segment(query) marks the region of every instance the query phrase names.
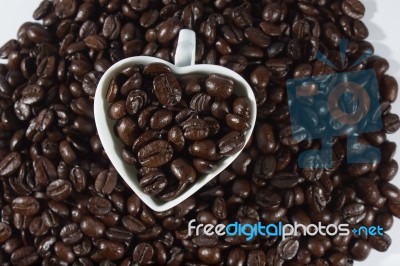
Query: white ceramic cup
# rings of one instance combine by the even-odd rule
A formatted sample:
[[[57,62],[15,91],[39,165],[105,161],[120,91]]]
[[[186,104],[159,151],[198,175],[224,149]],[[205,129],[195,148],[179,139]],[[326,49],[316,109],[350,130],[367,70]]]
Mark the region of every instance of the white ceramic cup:
[[[144,193],[139,184],[137,177],[137,169],[133,166],[125,164],[121,156],[121,151],[123,144],[115,135],[113,129],[115,121],[109,118],[107,113],[110,105],[106,100],[106,95],[112,78],[126,68],[135,64],[146,65],[157,62],[162,63],[170,67],[175,75],[180,76],[191,73],[211,74],[212,73],[219,74],[230,78],[235,81],[234,91],[234,95],[245,96],[249,99],[251,114],[249,123],[250,127],[245,134],[245,139],[247,144],[255,125],[256,115],[256,102],[255,97],[249,85],[242,76],[231,70],[224,67],[214,65],[204,64],[194,65],[195,56],[196,38],[194,31],[184,29],[180,31],[177,48],[175,55],[175,65],[163,60],[154,57],[144,56],[138,56],[125,59],[118,62],[110,67],[103,75],[97,87],[94,103],[94,111],[97,130],[104,149],[115,168],[141,200],[152,209],[159,212],[167,210],[177,205],[192,195],[227,167],[235,160],[242,150],[231,156],[223,158],[217,165],[212,173],[199,176],[193,184],[189,185],[187,189],[180,195],[171,201],[165,202],[153,196],[150,196]]]

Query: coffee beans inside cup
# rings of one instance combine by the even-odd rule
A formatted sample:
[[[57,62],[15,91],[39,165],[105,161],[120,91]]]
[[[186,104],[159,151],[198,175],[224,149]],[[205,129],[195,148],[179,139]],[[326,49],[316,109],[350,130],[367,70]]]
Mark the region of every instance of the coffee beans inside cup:
[[[135,166],[138,171],[138,180],[143,191],[148,195],[155,196],[164,201],[172,200],[185,191],[189,185],[193,183],[204,174],[212,172],[218,162],[225,157],[233,155],[242,149],[245,144],[245,133],[249,128],[250,106],[247,98],[243,96],[238,96],[234,94],[235,81],[229,77],[213,74],[200,74],[196,73],[179,76],[175,75],[167,65],[160,63],[153,63],[146,66],[136,65],[127,68],[113,78],[110,83],[106,98],[109,103],[108,116],[115,121],[114,131],[116,135],[125,146],[121,151],[121,156],[126,163]]]

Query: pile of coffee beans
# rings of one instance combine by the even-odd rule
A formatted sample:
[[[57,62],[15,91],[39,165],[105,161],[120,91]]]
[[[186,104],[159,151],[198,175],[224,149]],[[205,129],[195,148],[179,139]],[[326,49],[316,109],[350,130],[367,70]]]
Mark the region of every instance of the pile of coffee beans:
[[[109,118],[116,120],[114,131],[125,146],[121,152],[122,157],[126,163],[135,165],[138,171],[140,186],[147,195],[156,196],[165,201],[172,200],[178,196],[202,174],[208,174],[214,170],[217,162],[227,156],[234,155],[245,146],[245,133],[249,128],[250,106],[247,98],[233,95],[235,83],[230,78],[214,74],[207,75],[201,74],[190,74],[176,77],[167,65],[160,63],[153,63],[144,67],[139,65],[131,66],[115,76],[111,81],[108,91],[106,100],[111,104],[108,111]]]
[[[391,228],[395,217],[400,218],[400,189],[390,183],[398,172],[398,164],[393,158],[397,145],[387,139],[387,134],[396,132],[400,125],[399,117],[391,112],[391,105],[397,97],[398,85],[395,79],[386,73],[389,67],[388,61],[375,55],[350,68],[365,51],[374,49],[367,40],[368,30],[362,21],[365,9],[360,0],[269,0],[255,1],[211,0],[44,0],[32,15],[41,22],[25,22],[18,31],[17,37],[0,47],[0,57],[8,59],[7,64],[0,64],[0,245],[0,264],[30,265],[212,265],[349,265],[367,258],[371,250],[386,251],[391,243],[390,235],[370,236],[352,234],[345,236],[296,236],[283,240],[279,237],[258,235],[249,242],[242,236],[226,236],[188,235],[188,222],[194,218],[197,224],[258,223],[272,223],[331,224],[348,223],[353,227],[379,225],[386,231]],[[179,31],[183,28],[193,29],[197,33],[196,62],[222,65],[236,71],[249,82],[257,98],[257,122],[254,134],[239,157],[224,171],[196,194],[175,207],[163,212],[154,212],[142,203],[118,175],[105,154],[98,136],[93,115],[93,99],[99,79],[112,64],[130,56],[147,55],[172,61]],[[378,79],[383,128],[380,132],[360,134],[358,143],[376,146],[382,153],[382,161],[368,164],[346,164],[346,137],[333,138],[334,169],[299,169],[297,161],[300,152],[320,147],[320,141],[303,140],[299,142],[290,137],[290,122],[285,85],[287,79],[359,70],[373,69]],[[349,39],[343,67],[338,45],[341,38]],[[315,59],[318,50],[337,66],[336,70]]]

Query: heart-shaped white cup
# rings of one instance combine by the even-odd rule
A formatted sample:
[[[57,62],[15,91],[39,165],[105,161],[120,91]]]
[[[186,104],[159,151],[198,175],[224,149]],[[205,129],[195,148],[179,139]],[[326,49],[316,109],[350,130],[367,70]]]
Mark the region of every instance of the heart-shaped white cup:
[[[167,210],[177,205],[192,195],[227,167],[235,160],[242,150],[231,156],[225,157],[218,162],[213,172],[209,174],[202,175],[180,195],[171,201],[165,202],[153,196],[150,196],[144,193],[139,184],[137,177],[137,169],[133,166],[126,164],[121,157],[121,151],[123,144],[114,133],[113,128],[115,121],[109,118],[107,113],[110,105],[105,99],[112,78],[126,68],[135,64],[142,65],[146,65],[157,62],[162,63],[170,67],[175,75],[181,76],[186,74],[193,73],[209,74],[214,73],[229,77],[235,81],[234,94],[247,97],[250,104],[251,113],[249,123],[251,127],[245,132],[245,142],[249,140],[255,125],[256,115],[256,102],[255,97],[249,85],[243,77],[229,69],[220,66],[205,64],[194,65],[196,36],[193,31],[184,29],[180,31],[175,57],[175,65],[163,60],[154,57],[144,56],[139,56],[128,58],[118,62],[110,67],[103,75],[97,87],[94,103],[94,107],[95,121],[98,133],[104,149],[115,168],[126,182],[144,203],[152,209],[159,212]]]

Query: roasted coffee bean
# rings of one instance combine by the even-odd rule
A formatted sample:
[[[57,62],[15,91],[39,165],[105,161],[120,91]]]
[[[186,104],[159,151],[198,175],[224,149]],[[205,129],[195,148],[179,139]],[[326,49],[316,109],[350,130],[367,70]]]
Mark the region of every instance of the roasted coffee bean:
[[[98,249],[91,257],[92,260],[98,261],[104,259],[110,260],[113,261],[118,260],[122,258],[125,252],[125,248],[122,244],[108,240],[100,240],[98,244],[97,243]]]
[[[85,75],[82,85],[83,91],[89,96],[94,96],[98,84],[101,78],[102,74],[102,73],[94,71]]]
[[[153,84],[153,88],[155,95],[160,103],[166,106],[173,106],[177,104],[181,99],[182,95],[182,91],[179,83],[175,77],[171,74],[169,73],[165,73],[160,75],[159,75],[154,79]]]
[[[172,70],[167,65],[160,63],[152,63],[143,68],[143,73],[150,75],[157,75],[169,73],[172,73]]]
[[[158,172],[152,172],[145,175],[144,175],[140,181],[140,185],[143,190],[146,194],[151,195],[151,196],[159,194],[167,185],[167,180],[164,174],[160,172],[156,171]]]
[[[198,249],[198,256],[201,261],[207,264],[212,265],[219,263],[221,260],[221,254],[220,249],[216,248],[206,248],[202,247]]]
[[[354,19],[358,19],[357,20],[361,19],[364,15],[365,11],[365,7],[364,6],[360,1],[356,0],[344,0],[342,4],[342,11],[348,16]]]
[[[73,186],[76,191],[81,192],[85,190],[86,189],[87,179],[87,175],[85,171],[80,167],[76,166],[77,167],[72,168],[69,175],[69,178]]]
[[[255,130],[257,146],[260,151],[267,154],[275,152],[277,147],[276,141],[272,126],[268,124],[262,124],[258,126]]]
[[[24,215],[34,215],[38,212],[40,207],[39,203],[35,198],[28,196],[20,196],[22,197],[15,198],[12,202],[12,210],[16,213]]]
[[[117,120],[123,118],[127,113],[126,108],[126,104],[124,100],[120,100],[116,102],[115,102],[112,104],[111,104],[109,109],[108,112],[109,117],[115,120]]]
[[[389,134],[395,133],[400,127],[400,120],[398,115],[390,113],[384,116],[383,116],[382,120],[385,132]]]
[[[205,93],[199,92],[194,95],[190,102],[190,106],[191,108],[199,113],[204,114],[206,114],[210,112],[212,103],[212,99],[211,96]]]
[[[21,100],[23,104],[30,105],[35,104],[43,100],[44,96],[44,92],[43,88],[37,85],[29,85],[22,90],[22,95]]]
[[[244,131],[250,127],[251,126],[247,123],[247,119],[240,116],[241,115],[233,114],[227,114],[225,118],[225,121],[228,127],[234,131],[238,131],[240,132]]]
[[[48,231],[49,228],[44,224],[43,219],[42,217],[38,216],[39,217],[35,217],[31,222],[29,226],[29,230],[32,235],[37,236],[41,236],[45,235]]]
[[[46,190],[46,195],[50,198],[56,201],[62,201],[66,199],[71,195],[72,191],[72,186],[70,182],[66,180],[59,179],[50,183]]]
[[[183,130],[183,135],[186,139],[195,141],[198,140],[202,140],[208,137],[210,129],[206,122],[204,120],[198,119],[190,119],[185,122],[182,126]]]
[[[200,141],[196,141],[189,147],[189,151],[192,156],[202,159],[207,160],[214,160],[212,161],[218,160],[222,158],[222,156],[218,153],[216,145],[213,141],[209,140],[204,140]]]
[[[122,223],[125,228],[131,232],[135,234],[142,233],[146,230],[146,226],[139,220],[131,216],[126,216],[122,218]]]
[[[5,176],[9,176],[15,173],[19,168],[22,163],[22,159],[19,153],[15,152],[13,152],[9,154],[4,158],[2,160],[0,163],[0,176],[5,177]]]
[[[366,215],[365,210],[365,206],[361,204],[357,203],[352,203],[348,205],[346,205],[343,209],[342,214],[344,218],[348,223],[352,224],[356,224],[360,222],[364,219]]]
[[[185,139],[184,134],[181,128],[176,126],[175,126],[171,128],[168,133],[168,141],[170,142],[174,149],[178,151],[179,152],[183,150],[185,145]],[[191,129],[187,129],[187,131],[190,136],[194,136],[195,132],[196,131],[192,131],[191,133],[189,133]]]
[[[215,166],[215,165],[209,161],[201,159],[195,158],[197,159],[193,159],[193,164],[196,170],[201,173],[203,174],[207,174],[211,173],[214,170]]]
[[[359,240],[357,240],[351,248],[350,253],[351,251],[351,254],[354,258],[355,259],[359,261],[365,260],[369,254],[371,249],[371,248],[370,244],[365,240],[361,239]]]
[[[28,38],[33,42],[39,44],[49,42],[51,42],[52,38],[49,32],[43,26],[39,25],[33,25],[28,28],[26,33],[27,33]]]
[[[129,94],[126,101],[126,110],[129,114],[134,115],[138,113],[145,105],[147,105],[148,100],[148,96],[147,95],[144,91],[138,90],[134,90],[129,93]]]
[[[219,76],[215,75],[211,75],[205,82],[205,85],[207,93],[211,96],[222,99],[226,99],[230,97],[231,96],[233,92],[234,82],[231,80],[224,77]]]
[[[186,161],[183,159],[177,159],[171,162],[171,171],[172,173],[178,180],[192,183],[195,181],[196,177],[196,172],[192,165],[191,165]]]
[[[38,254],[35,252],[35,248],[31,246],[26,246],[18,249],[13,252],[11,256],[11,263],[15,265],[32,265],[36,263],[39,258]]]
[[[86,46],[97,51],[101,51],[105,49],[107,45],[107,41],[103,36],[99,35],[91,35],[89,36],[84,39]]]
[[[159,24],[159,28],[157,36],[159,42],[164,45],[169,43],[176,38],[179,32],[182,28],[183,26],[181,21],[175,18],[168,18],[168,19],[164,21]]]
[[[117,181],[118,177],[116,172],[112,170],[109,171],[107,170],[100,172],[97,177],[95,183],[95,188],[98,193],[106,194],[110,194],[113,192],[117,185]]]
[[[125,145],[129,145],[130,146],[132,145],[134,140],[133,138],[138,133],[136,133],[138,128],[136,124],[130,117],[126,116],[116,122],[115,127],[116,134]]]
[[[257,28],[253,27],[249,27],[244,30],[244,34],[245,38],[254,44],[261,47],[265,48],[269,46],[271,42],[271,40],[264,32]]]
[[[78,224],[74,223],[70,224],[69,224],[63,227],[60,232],[60,236],[63,242],[68,245],[72,245],[77,243],[81,240],[83,236],[82,232],[81,232]]]
[[[167,110],[160,110],[156,112],[155,112],[153,116],[151,117],[150,122],[150,126],[151,128],[156,130],[160,130],[166,127],[171,123],[173,119],[172,112],[171,112]]]
[[[105,230],[105,226],[101,221],[96,218],[90,216],[86,216],[84,217],[83,217],[80,223],[80,228],[83,233],[84,234],[89,237],[98,238],[99,238],[103,235]]]
[[[151,167],[159,167],[165,164],[170,161],[173,155],[173,148],[168,142],[160,140],[156,140],[146,145],[138,151],[138,155],[139,161],[142,166]]]
[[[104,198],[95,196],[90,198],[87,206],[89,211],[93,214],[97,216],[105,215],[109,213],[112,207],[110,201]]]
[[[4,223],[0,223],[0,243],[4,243],[5,242],[10,238],[12,234],[11,227],[8,225]]]
[[[218,145],[219,153],[225,156],[229,156],[235,154],[239,151],[244,147],[245,141],[244,136],[240,133],[236,131],[233,131],[224,136],[219,140]]]
[[[139,243],[135,248],[133,252],[133,261],[139,264],[140,265],[145,265],[151,262],[153,258],[154,254],[154,251],[153,246],[147,243]]]
[[[298,240],[289,238],[286,238],[286,239],[279,243],[278,248],[277,246],[278,254],[282,259],[286,260],[290,260],[296,256],[298,250],[300,245]]]

